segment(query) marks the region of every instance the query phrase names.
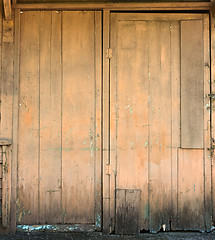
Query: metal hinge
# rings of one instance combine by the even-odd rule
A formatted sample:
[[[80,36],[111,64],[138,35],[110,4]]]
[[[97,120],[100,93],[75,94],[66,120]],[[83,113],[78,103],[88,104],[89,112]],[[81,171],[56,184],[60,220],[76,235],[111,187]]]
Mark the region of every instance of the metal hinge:
[[[207,94],[206,97],[208,98],[215,99],[215,93],[209,93],[211,94]]]
[[[107,164],[106,167],[106,175],[111,175],[111,165]]]
[[[211,146],[212,147],[208,148],[208,152],[209,150],[211,152],[211,156],[214,157],[215,144],[215,140],[213,137],[211,140]]]
[[[108,59],[112,58],[112,49],[110,48],[109,47],[106,51],[106,58]]]

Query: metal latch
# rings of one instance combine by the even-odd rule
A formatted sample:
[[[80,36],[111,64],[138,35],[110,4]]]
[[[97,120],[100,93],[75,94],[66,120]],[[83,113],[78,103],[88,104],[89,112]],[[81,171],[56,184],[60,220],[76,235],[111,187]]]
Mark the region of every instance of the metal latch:
[[[209,93],[211,94],[207,94],[206,97],[209,98],[214,99],[215,101],[215,93]]]
[[[106,51],[106,58],[109,59],[112,57],[112,49],[110,48],[109,47]]]
[[[108,164],[106,166],[106,175],[111,175],[111,166],[112,165]]]
[[[215,144],[215,140],[213,137],[211,140],[211,147],[207,149],[209,150],[207,151],[211,151],[211,156],[214,156]]]

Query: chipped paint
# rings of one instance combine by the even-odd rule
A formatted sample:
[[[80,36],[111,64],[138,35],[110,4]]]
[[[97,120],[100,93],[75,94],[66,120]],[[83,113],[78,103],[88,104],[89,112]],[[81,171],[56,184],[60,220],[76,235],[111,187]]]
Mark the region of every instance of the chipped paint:
[[[101,216],[98,214],[97,213],[96,220],[96,226],[100,228],[101,226]]]
[[[91,158],[92,157],[93,157],[94,148],[93,144],[94,146],[93,141],[93,134],[91,128],[89,131],[90,143]]]
[[[148,144],[147,140],[145,143],[145,148],[147,148]]]
[[[128,105],[123,109],[129,109],[130,113],[131,116],[133,113],[133,106],[132,105]]]
[[[17,221],[20,222],[21,222],[24,217],[24,216],[29,215],[31,215],[31,211],[27,209],[24,208],[22,203],[21,202],[19,198],[17,198],[16,203],[16,209]]]
[[[131,148],[133,151],[134,147],[134,142],[129,143],[131,144]]]
[[[27,232],[42,232],[46,231],[53,232],[86,232],[86,231],[90,232],[94,232],[98,230],[99,230],[100,227],[96,225],[82,224],[73,224],[65,225],[62,224],[58,225],[17,225],[17,230]]]

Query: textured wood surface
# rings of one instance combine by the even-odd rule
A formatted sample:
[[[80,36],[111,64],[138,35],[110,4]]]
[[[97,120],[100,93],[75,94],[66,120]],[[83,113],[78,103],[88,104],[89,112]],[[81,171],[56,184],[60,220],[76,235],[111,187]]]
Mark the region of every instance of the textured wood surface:
[[[181,148],[203,148],[203,114],[204,86],[204,74],[203,67],[204,69],[203,52],[203,42],[202,33],[203,35],[202,21],[182,21],[181,24],[181,123]]]
[[[93,12],[25,12],[21,13],[21,22],[20,31],[21,35],[20,52],[20,84],[19,107],[19,153],[18,157],[19,163],[18,176],[18,223],[28,224],[43,223],[87,223],[96,224],[99,229],[101,225],[101,114],[101,14]]]
[[[111,25],[111,47],[113,51],[113,56],[111,60],[111,149],[115,150],[111,153],[111,159],[115,159],[117,165],[116,172],[116,189],[141,188],[141,211],[140,229],[149,229],[154,233],[162,228],[169,229],[202,229],[204,222],[204,202],[205,166],[209,170],[210,158],[204,159],[203,150],[195,150],[195,148],[203,148],[203,137],[204,129],[203,122],[204,110],[203,106],[204,94],[204,87],[203,82],[208,80],[208,74],[204,72],[204,67],[209,56],[208,37],[207,33],[209,26],[205,22],[205,45],[202,38],[203,30],[203,14],[189,15],[129,14],[113,14]],[[185,67],[191,56],[188,51],[192,51],[195,55],[194,60],[188,63],[195,67],[184,70],[181,66]],[[189,47],[191,43],[198,45],[198,53]],[[183,146],[191,149],[183,152],[180,149],[182,140],[183,136]],[[197,109],[198,117],[192,116],[192,109]],[[209,122],[208,112],[205,112],[205,125]],[[208,220],[211,215],[210,208],[210,202],[208,199]],[[185,211],[192,216],[185,222]],[[180,71],[182,71],[183,83],[180,87]],[[180,128],[186,128],[190,131],[180,133]],[[193,125],[189,124],[193,117],[197,118]],[[191,102],[191,111],[187,99],[192,96]],[[186,35],[183,23],[188,26]],[[188,43],[188,39],[193,37],[196,39]],[[183,109],[179,108],[181,100],[183,104]],[[192,183],[196,191],[190,190]],[[207,192],[210,196],[210,183]],[[190,84],[187,89],[184,84]],[[194,169],[189,172],[189,166]],[[207,182],[211,178],[209,173]],[[198,221],[193,220],[199,216]],[[195,93],[190,96],[190,91]],[[187,138],[189,143],[184,143]],[[179,216],[181,221],[176,221]],[[186,96],[184,90],[188,91]],[[199,175],[199,180],[195,177]],[[190,82],[192,78],[194,83]],[[183,39],[181,42],[180,35]]]

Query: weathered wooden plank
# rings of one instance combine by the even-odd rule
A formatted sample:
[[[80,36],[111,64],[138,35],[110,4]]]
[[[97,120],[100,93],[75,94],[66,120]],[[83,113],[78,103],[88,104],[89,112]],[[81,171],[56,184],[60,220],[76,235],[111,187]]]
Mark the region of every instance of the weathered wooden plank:
[[[96,136],[95,129],[96,120],[95,97],[96,93],[95,82],[95,45],[101,42],[95,44],[95,37],[94,33],[95,29],[94,12],[63,12],[63,34],[62,38],[63,54],[63,92],[62,133],[62,157],[63,191],[62,195],[63,201],[64,223],[93,223],[95,219],[94,214],[95,201],[94,194],[94,153],[97,149],[94,145],[94,140]]]
[[[181,148],[203,148],[203,98],[204,94],[203,89],[204,70],[203,53],[203,42],[202,35],[203,37],[202,20],[198,20],[194,21],[182,21],[181,24]]]
[[[212,208],[213,206],[212,213],[212,220],[214,223],[215,219],[215,188],[213,187],[215,183],[215,156],[213,150],[211,155],[212,161]],[[210,19],[211,27],[210,25],[211,36],[210,41],[211,49],[211,53],[215,52],[215,12],[211,10],[210,15]],[[211,91],[214,92],[215,92],[215,58],[214,54],[211,54]],[[215,101],[211,101],[211,135],[212,139],[215,139],[215,114],[214,116]]]
[[[54,11],[52,12],[41,12],[41,16],[40,23],[46,23],[45,25],[41,25],[40,34],[40,165],[39,163],[40,179],[39,191],[40,197],[40,223],[57,223],[61,222],[61,13]]]
[[[125,189],[116,189],[116,231],[115,229],[116,234],[123,234],[125,229],[125,210],[126,206],[125,199]]]
[[[134,13],[128,13],[126,14],[122,13],[118,13],[117,15],[117,19],[123,21],[129,20],[130,21],[151,21],[169,21],[188,20],[198,20],[202,19],[202,15],[200,14],[192,14],[186,13],[188,14],[183,13],[179,14],[171,13],[164,13],[166,14],[158,13],[146,13],[142,14]]]
[[[109,133],[110,129],[110,125],[109,121],[110,117],[109,108],[110,108],[109,101],[109,93],[110,88],[109,75],[109,67],[110,61],[106,56],[106,52],[109,47],[109,39],[110,11],[108,10],[104,10],[103,15],[103,93],[102,97],[103,109],[103,117],[102,121],[103,135],[102,143],[103,149],[102,162],[103,160],[103,177],[102,181],[103,187],[103,232],[106,233],[110,233],[110,179],[110,175],[106,174],[106,169],[107,165],[110,165],[110,138]]]
[[[102,38],[102,31],[101,33],[102,28],[101,23],[102,19],[101,16],[101,12],[95,12],[95,19],[94,17],[95,25],[95,40],[94,38],[95,46],[95,86],[96,91],[95,102],[96,113],[95,119],[96,123],[94,126],[94,131],[96,136],[94,140],[94,144],[95,148],[99,151],[94,151],[95,169],[95,179],[94,177],[95,185],[95,223],[99,230],[101,230],[102,222],[102,185],[101,178],[102,174],[101,170],[102,158],[102,136],[101,132],[102,110],[101,100],[102,92],[102,48],[101,44]]]
[[[150,45],[149,46],[149,62],[148,66],[149,70],[149,95],[150,99],[149,106],[149,123],[150,127],[149,132],[149,229],[152,231],[158,231],[160,228],[162,223],[160,221],[161,215],[160,210],[160,204],[158,204],[158,193],[155,191],[161,187],[159,183],[160,178],[159,173],[159,167],[161,159],[161,149],[160,134],[159,129],[161,128],[160,121],[161,116],[159,111],[161,102],[160,95],[160,69],[156,66],[160,66],[160,57],[161,51],[159,41],[160,37],[159,30],[160,22],[150,22],[149,27],[149,37],[148,35]]]
[[[204,161],[205,167],[204,165],[205,173],[204,171],[205,180],[204,178],[205,186],[205,222],[206,230],[207,232],[211,231],[212,221],[212,204],[211,199],[212,195],[212,187],[211,182],[212,178],[211,173],[211,168],[212,164],[211,153],[208,149],[210,148],[211,135],[210,122],[210,117],[211,111],[207,108],[205,106],[204,111]],[[203,16],[204,26],[203,24],[204,42],[204,95],[205,97],[209,91],[210,93],[210,82],[211,84],[210,75],[210,53],[209,32],[209,15],[205,14]],[[210,99],[206,98],[204,100],[204,106],[209,105],[210,105]]]
[[[140,211],[139,211],[141,203],[141,191],[138,189],[116,189],[116,234],[137,234],[139,233],[140,225]]]
[[[172,230],[177,229],[177,173],[178,153],[178,149],[180,146],[180,39],[179,32],[180,34],[179,25],[179,21],[171,21],[170,31],[171,41],[170,45],[171,47],[170,52],[171,50],[171,59],[170,63],[171,71],[171,76],[172,106],[172,133],[172,152],[171,156],[172,160],[171,167],[171,197],[172,205],[171,203],[172,208],[171,225]]]
[[[138,234],[140,231],[140,215],[141,197],[141,191],[138,189],[127,189],[125,192],[125,201],[126,205],[125,212],[125,225],[124,234]]]
[[[12,144],[12,133],[13,129],[12,125],[13,101],[13,29],[14,31],[13,25],[13,21],[7,21],[3,20],[2,37],[2,69],[1,100],[1,141],[3,153],[3,162],[2,191],[2,226],[6,228],[10,227],[10,219],[11,185],[11,149],[10,145]]]
[[[2,166],[3,164],[2,175],[2,226],[6,228],[9,227],[10,221],[10,204],[11,196],[10,192],[11,188],[11,150],[8,146],[4,146],[2,147],[3,155],[3,159]]]
[[[106,79],[109,81],[110,95],[110,108],[107,110],[110,111],[107,115],[107,117],[109,113],[110,121],[109,131],[110,136],[109,136],[110,160],[109,158],[110,164],[110,170],[108,174],[106,173],[107,176],[110,177],[110,228],[110,232],[112,232],[114,228],[114,224],[117,216],[115,216],[116,210],[116,201],[115,196],[117,176],[117,159],[116,155],[117,147],[117,139],[116,128],[118,124],[118,114],[117,91],[116,87],[117,83],[117,73],[116,69],[117,65],[118,47],[117,39],[118,35],[118,24],[116,20],[116,14],[111,14],[110,17],[110,37],[111,35],[110,44],[110,48],[113,54],[109,60],[108,58],[108,54],[106,54],[106,61],[109,61],[110,67],[110,80]]]
[[[11,21],[12,19],[12,13],[11,0],[3,0],[4,8],[4,12],[5,20],[7,21]]]
[[[12,8],[17,9],[23,9],[33,10],[38,9],[51,10],[100,10],[104,9],[111,10],[140,10],[138,11],[145,10],[179,10],[209,10],[213,7],[213,3],[207,2],[202,2],[204,3],[198,2],[193,3],[189,2],[185,3],[181,2],[176,2],[172,3],[170,2],[166,3],[162,2],[158,3],[138,3],[134,2],[135,3],[90,3],[86,4],[80,3],[81,4],[75,3],[66,3],[62,5],[62,4],[56,3],[52,3],[30,4],[14,4],[13,2]]]
[[[178,229],[185,230],[193,230],[204,231],[205,227],[204,222],[204,181],[203,158],[203,150],[199,149],[179,149],[178,170]]]
[[[19,106],[19,138],[18,163],[19,167],[18,172],[18,187],[17,210],[17,215],[18,223],[26,224],[34,224],[39,222],[38,209],[38,170],[39,164],[38,160],[39,156],[39,136],[40,132],[39,125],[39,24],[40,12],[23,12],[21,15],[21,32],[20,55],[20,83]]]
[[[148,50],[148,41],[145,37],[148,33],[148,22],[143,22],[125,21],[115,22],[116,15],[113,14],[111,28],[111,48],[113,48],[113,56],[111,60],[111,116],[111,150],[111,165],[116,158],[117,162],[116,188],[142,188],[142,193],[141,224],[142,229],[148,229],[148,124]],[[127,34],[126,38],[123,36]]]
[[[13,131],[12,136],[13,142],[12,151],[11,172],[12,170],[11,179],[11,227],[11,232],[14,233],[16,232],[16,219],[17,221],[16,214],[17,186],[17,176],[18,144],[18,114],[19,108],[18,110],[19,104],[18,106],[19,92],[19,66],[20,44],[20,14],[19,10],[15,10],[15,29],[14,50],[14,70],[13,101]]]
[[[165,225],[165,229],[169,229],[169,223],[171,212],[171,120],[171,96],[170,61],[170,22],[150,22],[149,49],[150,94],[149,120],[150,128],[150,165],[149,167],[150,185],[149,189],[150,193],[150,232],[159,231],[162,225]]]

